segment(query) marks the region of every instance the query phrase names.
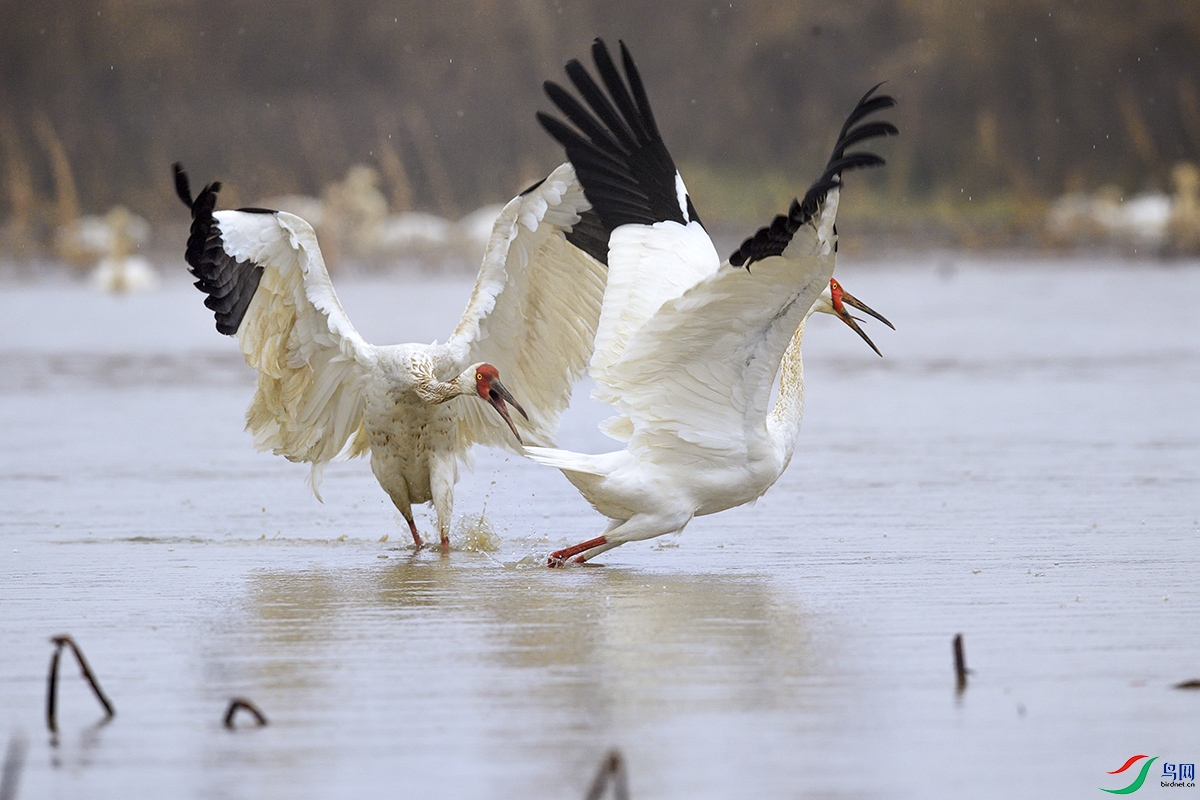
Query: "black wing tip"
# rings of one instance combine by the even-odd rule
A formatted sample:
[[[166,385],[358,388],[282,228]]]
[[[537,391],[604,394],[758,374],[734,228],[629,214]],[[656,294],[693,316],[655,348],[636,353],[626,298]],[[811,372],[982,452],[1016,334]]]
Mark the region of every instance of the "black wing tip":
[[[889,81],[885,79],[877,83],[868,90],[861,99],[860,102],[868,99]],[[882,96],[886,98],[894,104],[894,99],[887,95]]]
[[[191,195],[189,179],[181,164],[177,163],[173,166],[176,194],[192,211],[192,224],[184,255],[191,274],[196,278],[195,287],[206,295],[204,305],[214,313],[215,325],[219,333],[232,336],[236,334],[256,291],[264,269],[250,260],[237,261],[225,251],[220,229],[213,214],[221,184],[217,182],[209,183],[195,198]],[[248,213],[277,213],[266,209],[240,209]]]
[[[891,95],[886,94],[876,96],[875,93],[889,81],[885,80],[877,83],[864,93],[856,105],[856,110],[861,107],[866,105],[873,104],[873,110],[894,107],[897,103],[896,99]]]
[[[599,82],[578,59],[567,62],[566,73],[578,96],[552,81],[545,81],[542,86],[562,118],[538,111],[537,121],[564,149],[588,198],[609,232],[625,224],[652,224],[669,219],[686,225],[689,220],[676,192],[676,167],[658,132],[640,76],[622,40],[621,45],[623,71],[615,64],[604,40],[596,36],[591,47]]]
[[[194,206],[194,200],[191,193],[189,180],[186,172],[179,161],[173,164],[173,170],[174,186],[178,197],[190,211]]]
[[[199,194],[193,199],[190,188],[190,182],[187,174],[180,162],[174,162],[173,167],[173,174],[176,193],[180,200],[191,210],[193,219],[196,220],[205,215],[210,216],[215,208],[217,194],[222,188],[221,182],[215,181],[205,185]]]
[[[782,254],[798,229],[812,218],[830,191],[840,185],[842,172],[886,165],[885,158],[868,151],[859,151],[846,154],[845,150],[852,145],[875,138],[898,135],[899,129],[890,122],[878,120],[857,124],[868,115],[896,105],[894,96],[874,94],[885,82],[880,82],[868,90],[857,103],[845,121],[822,175],[807,189],[803,201],[794,198],[787,215],[777,215],[770,225],[761,228],[752,236],[747,238],[729,258],[729,263],[735,267],[745,266],[748,271],[752,262]]]
[[[568,125],[555,117],[539,110],[535,115],[536,119],[546,132],[565,149],[569,150],[583,141],[582,137]]]

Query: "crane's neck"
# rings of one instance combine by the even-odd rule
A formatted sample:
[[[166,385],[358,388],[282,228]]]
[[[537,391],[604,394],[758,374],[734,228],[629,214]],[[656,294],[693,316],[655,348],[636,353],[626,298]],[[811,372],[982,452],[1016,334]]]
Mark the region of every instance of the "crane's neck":
[[[474,365],[449,381],[440,381],[436,379],[431,368],[427,370],[418,370],[417,379],[415,383],[414,390],[421,400],[430,405],[440,404],[460,395],[475,393]]]
[[[767,419],[768,434],[783,458],[783,468],[788,465],[793,454],[800,431],[804,402],[803,367],[801,353],[801,343],[808,315],[800,323],[781,360],[779,371],[780,378],[778,398]]]

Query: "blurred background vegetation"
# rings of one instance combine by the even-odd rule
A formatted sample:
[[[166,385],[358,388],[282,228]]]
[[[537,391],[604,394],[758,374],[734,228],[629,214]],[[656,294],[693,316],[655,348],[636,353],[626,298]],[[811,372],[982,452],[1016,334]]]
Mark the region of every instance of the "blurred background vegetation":
[[[426,210],[451,218],[512,196],[560,162],[562,154],[534,120],[535,109],[549,110],[540,83],[561,79],[568,58],[590,59],[588,46],[596,35],[627,41],[639,63],[666,139],[707,222],[741,234],[766,221],[817,174],[846,112],[866,89],[882,79],[901,103],[892,116],[902,136],[881,146],[889,167],[856,178],[846,211],[858,229],[902,244],[968,246],[1036,244],[1047,204],[1062,193],[1111,187],[1121,193],[1168,189],[1173,165],[1200,157],[1200,2],[1190,0],[825,0],[821,2],[682,2],[514,0],[203,0],[0,0],[0,247],[10,254],[37,256],[71,217],[123,204],[157,225],[184,224],[185,212],[172,195],[170,163],[182,160],[196,183],[221,178],[228,206],[291,193],[316,195],[359,162],[376,168],[391,211]]]

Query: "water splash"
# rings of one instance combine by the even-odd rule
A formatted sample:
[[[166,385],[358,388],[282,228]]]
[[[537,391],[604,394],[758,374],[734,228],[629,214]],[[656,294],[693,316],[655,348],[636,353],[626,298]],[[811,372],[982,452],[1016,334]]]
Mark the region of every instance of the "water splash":
[[[455,537],[462,540],[461,549],[466,551],[475,552],[492,553],[498,551],[500,546],[500,540],[494,528],[486,516],[486,508],[477,515],[467,514],[458,519],[455,526]]]

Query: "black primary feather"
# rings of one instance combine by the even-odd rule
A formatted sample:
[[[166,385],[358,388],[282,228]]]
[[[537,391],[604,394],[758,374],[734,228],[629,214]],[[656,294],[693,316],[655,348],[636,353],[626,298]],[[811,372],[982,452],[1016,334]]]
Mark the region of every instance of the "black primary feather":
[[[225,251],[219,227],[213,215],[217,195],[222,185],[218,182],[209,183],[193,200],[187,174],[177,162],[174,166],[175,191],[182,202],[190,208],[193,220],[185,252],[185,259],[189,266],[189,272],[197,279],[194,285],[208,296],[203,304],[214,312],[217,332],[228,335],[235,335],[261,280],[263,267],[249,260],[237,261]],[[277,213],[264,209],[242,209],[249,213]]]
[[[887,121],[870,121],[854,127],[860,120],[873,113],[894,106],[896,101],[890,95],[874,95],[882,84],[877,84],[864,95],[844,123],[830,158],[820,178],[810,186],[802,200],[794,199],[787,214],[777,216],[770,225],[762,228],[749,238],[730,256],[729,263],[736,267],[744,266],[748,269],[753,262],[782,254],[800,227],[810,221],[826,198],[828,192],[841,183],[841,175],[844,171],[884,165],[884,159],[871,152],[855,152],[847,155],[845,151],[853,145],[870,139],[897,134],[899,130]]]
[[[606,262],[607,243],[613,229],[625,224],[651,224],[669,219],[683,224],[698,219],[689,197],[681,208],[676,186],[676,167],[658,131],[640,75],[623,41],[620,45],[624,78],[602,39],[595,39],[592,49],[599,84],[577,60],[569,61],[565,70],[583,102],[549,80],[544,85],[547,95],[568,122],[538,111],[537,120],[564,148],[602,228],[586,225],[588,242],[593,238],[603,242]]]
[[[589,209],[580,213],[581,219],[564,235],[568,242],[607,266],[607,233],[597,213],[593,209]],[[542,178],[521,192],[518,196],[525,196],[532,192],[542,185],[546,179]]]
[[[604,226],[598,213],[593,208],[580,213],[580,220],[567,232],[565,237],[569,243],[580,249],[607,267],[608,239],[610,231]]]
[[[173,166],[174,183],[177,195],[180,199],[190,210],[194,205],[194,201],[191,194],[189,180],[186,173],[178,161]]]

